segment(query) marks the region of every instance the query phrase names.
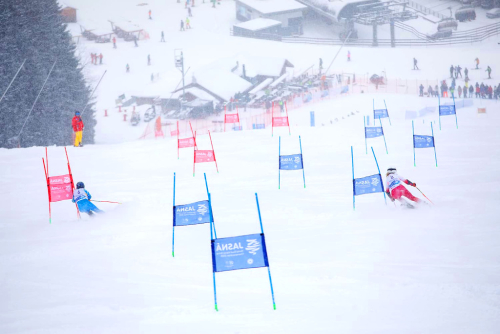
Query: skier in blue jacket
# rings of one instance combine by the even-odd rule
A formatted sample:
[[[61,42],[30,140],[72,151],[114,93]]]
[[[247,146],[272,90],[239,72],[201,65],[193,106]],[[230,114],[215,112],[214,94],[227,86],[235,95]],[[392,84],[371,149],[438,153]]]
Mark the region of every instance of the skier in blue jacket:
[[[78,182],[74,191],[73,194],[72,202],[77,204],[79,211],[86,213],[91,216],[95,213],[103,213],[103,211],[98,208],[92,203],[90,201],[91,197],[90,193],[86,190],[83,182]]]

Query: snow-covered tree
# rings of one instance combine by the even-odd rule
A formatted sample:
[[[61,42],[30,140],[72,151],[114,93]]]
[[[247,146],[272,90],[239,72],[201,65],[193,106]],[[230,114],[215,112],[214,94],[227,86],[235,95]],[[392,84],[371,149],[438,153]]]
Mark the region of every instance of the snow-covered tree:
[[[53,145],[70,145],[72,141],[71,120],[76,110],[82,110],[89,99],[91,91],[87,86],[78,61],[75,56],[75,47],[59,14],[60,8],[56,0],[25,0],[21,1],[0,1],[0,97],[4,92],[25,58],[25,65],[0,104],[0,147],[21,147]],[[91,104],[82,116],[85,126],[83,143],[94,143],[94,111]],[[20,136],[18,136],[32,106],[53,64],[57,60],[56,64]]]

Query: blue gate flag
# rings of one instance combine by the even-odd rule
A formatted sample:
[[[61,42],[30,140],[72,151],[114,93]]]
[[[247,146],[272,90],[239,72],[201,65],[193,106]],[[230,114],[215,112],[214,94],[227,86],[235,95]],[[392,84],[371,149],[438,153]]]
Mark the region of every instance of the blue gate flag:
[[[258,123],[256,124],[255,122],[253,125],[252,123],[252,128],[255,129],[265,129],[265,123]]]
[[[414,147],[417,148],[421,148],[434,147],[434,140],[433,136],[421,135],[414,135]]]
[[[311,127],[315,127],[315,113],[316,112],[312,111],[310,113],[310,121]]]
[[[173,226],[183,226],[194,225],[199,224],[210,223],[209,201],[205,200],[189,204],[182,205],[178,205],[173,207]]]
[[[381,118],[385,118],[389,117],[387,109],[377,109],[375,110],[374,111],[374,119]]]
[[[212,240],[212,256],[213,272],[219,272],[243,269],[265,267],[269,266],[264,234],[261,233],[242,236],[223,238]]]
[[[384,135],[382,127],[365,127],[365,138],[373,138],[377,137],[382,136]]]
[[[439,115],[442,116],[448,115],[452,115],[456,114],[456,112],[455,105],[440,105],[439,108]]]
[[[361,178],[357,178],[353,180],[354,185],[353,190],[354,188],[354,195],[356,196],[366,194],[376,193],[380,192],[384,193],[383,182],[380,174],[376,174]]]
[[[291,155],[284,155],[280,156],[279,165],[279,169],[282,170],[296,170],[303,169],[303,165],[302,154],[295,154]]]

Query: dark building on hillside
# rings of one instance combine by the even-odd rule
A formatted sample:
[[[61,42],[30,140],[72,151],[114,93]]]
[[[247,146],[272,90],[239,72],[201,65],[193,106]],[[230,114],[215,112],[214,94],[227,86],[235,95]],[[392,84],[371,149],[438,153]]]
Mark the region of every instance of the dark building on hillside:
[[[307,10],[307,6],[293,0],[236,0],[236,18],[240,21],[248,21],[260,18],[269,19],[281,22],[280,35],[286,36],[293,35],[301,35],[303,32],[303,15],[305,10]]]
[[[63,6],[63,7],[60,12],[60,14],[63,20],[63,22],[68,23],[76,23],[77,21],[77,9],[69,6]]]

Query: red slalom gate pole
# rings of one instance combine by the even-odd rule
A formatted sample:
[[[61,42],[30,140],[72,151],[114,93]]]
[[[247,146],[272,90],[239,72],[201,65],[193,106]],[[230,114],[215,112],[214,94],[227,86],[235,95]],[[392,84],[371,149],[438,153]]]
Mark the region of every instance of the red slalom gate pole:
[[[179,121],[177,121],[177,140],[178,156],[178,160],[179,158]]]
[[[193,154],[194,154],[193,159],[193,178],[195,175],[195,166],[196,160],[195,162],[196,158],[196,149],[194,149]]]
[[[287,122],[289,129],[289,135],[291,135],[291,132],[289,123],[290,123],[288,114],[287,109],[287,105],[285,100],[284,105],[285,103],[285,109],[287,117]]]
[[[107,111],[107,109],[105,109],[104,117],[107,117],[108,116]]]
[[[211,143],[212,151],[214,156],[214,160],[216,167],[217,173],[219,173],[217,164],[216,160],[215,153],[213,145],[211,135],[209,130],[208,132]]]
[[[224,106],[224,132],[226,132],[226,106]]]
[[[75,189],[74,182],[70,166],[69,158],[68,156],[66,147],[65,146],[65,151],[67,159],[68,169],[70,177],[71,185],[73,191]],[[76,208],[77,212],[77,216],[79,220],[81,218],[80,215],[79,209],[77,203],[75,203]]]
[[[50,206],[51,201],[50,188],[48,174],[48,160],[47,163],[47,170],[46,168],[44,159],[42,158],[43,165],[44,167],[44,171],[45,173],[47,186],[48,194],[49,202],[48,200],[49,212],[49,224],[51,224],[51,204]]]

